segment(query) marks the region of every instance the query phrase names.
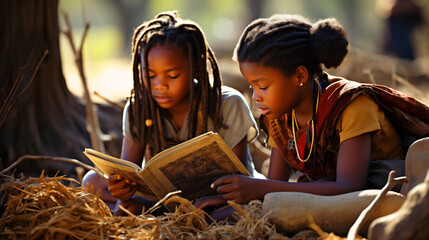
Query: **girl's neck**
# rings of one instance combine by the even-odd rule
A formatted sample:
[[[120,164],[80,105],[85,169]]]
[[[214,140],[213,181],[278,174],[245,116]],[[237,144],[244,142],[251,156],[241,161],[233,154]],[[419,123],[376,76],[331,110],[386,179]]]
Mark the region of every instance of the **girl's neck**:
[[[315,88],[314,84],[317,84],[317,82],[313,80],[313,84],[309,84],[308,88],[309,88],[306,94],[303,98],[299,105],[294,109],[296,115],[296,119],[300,128],[307,126],[308,122],[312,119],[313,115],[313,111],[314,105],[316,102],[317,94],[314,92],[319,90],[318,87]]]
[[[181,129],[185,120],[187,113],[188,112],[183,112],[185,113],[180,113],[172,115],[172,119],[175,126],[179,129]]]
[[[185,120],[187,114],[189,109],[189,103],[187,106],[183,106],[180,108],[167,109],[172,120],[175,126],[179,129],[181,129]]]

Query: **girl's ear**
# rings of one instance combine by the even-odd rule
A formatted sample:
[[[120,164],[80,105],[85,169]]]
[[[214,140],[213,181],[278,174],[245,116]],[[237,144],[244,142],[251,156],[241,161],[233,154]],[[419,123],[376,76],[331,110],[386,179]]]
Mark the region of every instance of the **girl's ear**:
[[[308,82],[309,76],[309,74],[307,68],[304,66],[301,65],[296,68],[295,73],[297,81],[297,85],[300,87],[304,85]]]

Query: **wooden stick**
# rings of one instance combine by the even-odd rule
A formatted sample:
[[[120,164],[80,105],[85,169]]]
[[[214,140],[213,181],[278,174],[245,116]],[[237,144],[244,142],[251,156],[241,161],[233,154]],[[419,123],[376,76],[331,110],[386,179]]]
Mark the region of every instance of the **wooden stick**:
[[[419,97],[419,98],[423,98],[421,99],[427,101],[429,100],[423,92],[407,80],[403,78],[395,73],[394,74],[393,72],[392,77],[395,81],[399,82],[404,85],[412,91],[416,93]]]
[[[314,219],[311,214],[309,210],[307,213],[307,217],[309,222],[309,227],[315,231],[321,238],[322,239],[327,239],[328,235],[328,234],[321,229],[315,222]]]
[[[29,87],[34,79],[35,76],[41,64],[46,56],[49,52],[50,51],[46,50],[45,51],[43,55],[39,61],[36,67],[32,76],[28,82],[20,92],[19,92],[17,97],[13,97],[18,90],[18,86],[20,83],[23,77],[22,73],[27,66],[28,63],[32,57],[33,54],[30,56],[28,61],[24,66],[19,69],[17,76],[13,85],[12,88],[4,101],[2,106],[0,110],[0,127],[1,127],[6,119],[6,117],[12,107],[17,100]]]
[[[369,80],[370,80],[372,84],[376,84],[376,82],[371,70],[372,69],[365,69],[364,68],[363,73],[368,74]]]
[[[121,103],[114,102],[105,97],[96,91],[93,92],[94,94],[95,95],[103,100],[109,104],[113,106],[118,107],[122,109],[124,109],[125,105]]]
[[[177,191],[170,192],[167,194],[160,200],[155,204],[147,211],[145,212],[151,212],[153,211],[167,199],[172,196],[176,194],[180,194],[182,192],[181,190],[177,190]]]
[[[68,39],[71,46],[72,50],[75,55],[75,62],[78,69],[84,90],[84,97],[86,101],[85,107],[86,111],[87,119],[87,126],[91,141],[91,147],[96,150],[105,153],[105,148],[102,139],[103,134],[102,134],[97,113],[96,112],[95,106],[90,96],[88,86],[84,72],[82,54],[83,44],[88,32],[90,26],[88,22],[85,25],[85,30],[83,35],[81,41],[80,45],[78,49],[74,45],[70,22],[68,16],[64,11],[62,14],[66,24],[66,29],[62,31]]]
[[[367,208],[364,209],[361,213],[356,221],[352,226],[349,231],[347,236],[347,240],[352,240],[356,239],[357,234],[364,223],[368,220],[368,216],[370,216],[373,211],[378,207],[380,203],[387,194],[395,185],[408,182],[408,179],[404,176],[396,178],[394,178],[396,173],[395,170],[391,170],[389,174],[387,183],[386,184],[381,190],[381,191],[374,199]]]
[[[94,171],[101,177],[105,179],[107,179],[107,177],[100,170],[96,168],[86,164],[76,159],[59,157],[44,156],[26,155],[21,157],[17,160],[11,165],[7,168],[0,171],[0,174],[2,174],[9,171],[14,168],[23,161],[28,159],[35,160],[39,159],[41,160],[45,160],[58,161],[72,163],[79,165],[89,170],[93,170]]]

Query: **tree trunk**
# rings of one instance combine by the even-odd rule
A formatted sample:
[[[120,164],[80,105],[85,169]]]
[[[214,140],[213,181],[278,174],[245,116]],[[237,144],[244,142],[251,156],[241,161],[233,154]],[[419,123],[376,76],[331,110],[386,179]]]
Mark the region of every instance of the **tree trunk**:
[[[16,102],[9,113],[6,121],[0,130],[0,156],[2,160],[2,168],[7,167],[18,158],[25,154],[75,158],[86,163],[91,163],[82,153],[83,149],[90,146],[90,140],[86,125],[85,107],[68,89],[63,75],[59,47],[58,4],[58,0],[28,0],[12,1],[2,0],[0,4],[0,56],[1,96],[11,91],[11,87],[16,80],[18,69],[27,63],[22,85],[29,81],[35,69],[45,50],[50,51],[39,68],[31,85]],[[58,171],[71,177],[75,177],[74,165],[69,164],[37,160],[33,162],[24,162],[18,167],[17,172],[23,171],[25,176],[39,176],[43,168],[50,176]],[[105,106],[99,106],[99,115],[101,128],[104,133],[111,132],[121,138],[121,109]],[[116,149],[120,148],[120,144],[116,144]]]

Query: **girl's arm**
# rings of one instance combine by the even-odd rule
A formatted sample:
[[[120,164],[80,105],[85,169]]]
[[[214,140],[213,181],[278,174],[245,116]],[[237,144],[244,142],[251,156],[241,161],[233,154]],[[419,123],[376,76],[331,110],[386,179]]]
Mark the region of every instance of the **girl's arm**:
[[[144,149],[145,149],[142,143],[135,141],[132,140],[126,137],[123,138],[122,149],[121,158],[132,162],[135,163],[140,166],[142,163]]]
[[[364,189],[367,181],[371,148],[371,133],[367,133],[347,140],[341,143],[338,155],[337,164],[337,170],[336,181],[318,181],[302,183],[283,183],[277,181],[267,185],[267,192],[285,191],[304,192],[322,195],[336,195],[354,191]]]
[[[371,149],[371,133],[367,133],[350,139],[343,142],[340,146],[337,163],[337,177],[336,181],[318,181],[302,183],[297,183],[287,182],[283,180],[261,179],[257,179],[249,177],[234,175],[221,177],[212,184],[212,188],[217,189],[217,192],[223,194],[223,199],[232,200],[240,204],[246,203],[254,199],[262,199],[267,193],[274,192],[302,192],[323,195],[336,195],[363,189],[365,188],[368,174],[369,164]],[[280,178],[278,173],[289,170],[277,162],[278,158],[274,156],[274,163],[278,168],[270,167],[271,175],[276,178]]]
[[[240,160],[246,168],[247,170],[248,168],[248,151],[247,134],[232,150],[235,154]]]
[[[270,159],[268,178],[273,180],[288,181],[290,177],[291,168],[290,167],[286,162],[283,157],[282,151],[276,148],[272,148]]]

